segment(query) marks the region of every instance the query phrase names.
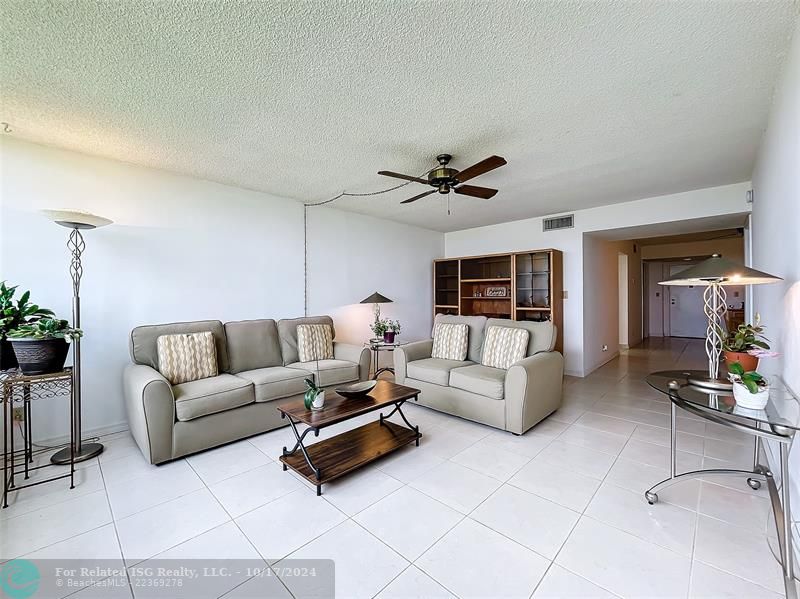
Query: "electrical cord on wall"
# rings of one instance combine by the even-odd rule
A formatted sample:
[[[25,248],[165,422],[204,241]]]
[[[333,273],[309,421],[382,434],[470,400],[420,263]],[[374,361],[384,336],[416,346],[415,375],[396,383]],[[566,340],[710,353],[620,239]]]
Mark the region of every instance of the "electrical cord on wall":
[[[36,448],[41,451],[56,450],[69,446],[69,442],[57,445],[42,445],[31,441],[31,446]],[[21,438],[22,436],[23,441],[28,441],[21,422],[19,421],[16,422]],[[94,437],[83,439],[82,442],[95,442],[99,441],[99,437]]]
[[[328,199],[317,202],[303,203],[304,250],[304,315],[308,317],[308,240],[307,236],[308,226],[307,212],[309,208],[322,206],[330,204],[343,197],[366,197],[384,194],[404,187],[416,181],[410,180],[403,183],[384,189],[372,192],[357,193],[344,191]],[[418,179],[426,176],[438,167],[427,169],[417,177]]]

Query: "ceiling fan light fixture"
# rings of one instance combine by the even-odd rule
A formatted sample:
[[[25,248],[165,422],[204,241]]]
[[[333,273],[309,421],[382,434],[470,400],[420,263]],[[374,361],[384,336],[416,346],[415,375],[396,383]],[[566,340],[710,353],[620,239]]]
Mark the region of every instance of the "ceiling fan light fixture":
[[[449,185],[445,183],[440,185],[438,190],[440,194],[448,194],[450,190],[450,189]]]

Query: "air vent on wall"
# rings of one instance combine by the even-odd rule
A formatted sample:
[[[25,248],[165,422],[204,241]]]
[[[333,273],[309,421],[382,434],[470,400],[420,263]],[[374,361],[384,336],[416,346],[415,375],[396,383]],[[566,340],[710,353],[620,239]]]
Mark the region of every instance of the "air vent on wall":
[[[574,214],[549,218],[545,218],[543,221],[543,232],[574,227]]]

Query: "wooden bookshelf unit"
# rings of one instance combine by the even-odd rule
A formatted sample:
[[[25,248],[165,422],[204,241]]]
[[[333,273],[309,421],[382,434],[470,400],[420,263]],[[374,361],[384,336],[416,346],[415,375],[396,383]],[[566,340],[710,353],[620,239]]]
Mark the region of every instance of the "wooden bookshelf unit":
[[[433,265],[434,279],[434,314],[466,315],[482,315],[495,318],[507,318],[516,320],[551,321],[558,327],[556,349],[562,352],[563,298],[563,260],[561,251],[553,249],[450,258],[435,260]]]

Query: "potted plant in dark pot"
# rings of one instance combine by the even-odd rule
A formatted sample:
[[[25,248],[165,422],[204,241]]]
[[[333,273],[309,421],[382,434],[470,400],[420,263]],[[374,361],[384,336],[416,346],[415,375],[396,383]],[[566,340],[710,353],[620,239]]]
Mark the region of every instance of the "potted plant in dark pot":
[[[399,321],[386,320],[386,329],[383,334],[383,338],[385,343],[391,344],[395,343],[395,337],[400,334],[401,326]]]
[[[383,319],[376,319],[370,328],[375,336],[374,339],[378,340],[383,339],[385,334],[387,330],[387,320]]]
[[[21,372],[26,375],[46,374],[62,371],[69,349],[68,342],[83,335],[82,330],[71,328],[67,320],[52,318],[42,318],[37,320],[23,324],[8,333],[8,337],[13,347]]]
[[[739,363],[746,372],[756,371],[759,361],[759,352],[770,349],[767,338],[763,336],[764,327],[760,325],[760,319],[757,315],[755,324],[741,324],[725,337],[722,347],[725,361],[729,367],[735,363]]]
[[[35,304],[30,303],[30,291],[25,291],[14,303],[14,296],[18,286],[8,286],[4,280],[0,285],[0,371],[16,368],[18,364],[14,351],[8,339],[8,334],[13,330],[26,323],[39,318],[53,317],[53,312],[48,309],[42,308]]]

